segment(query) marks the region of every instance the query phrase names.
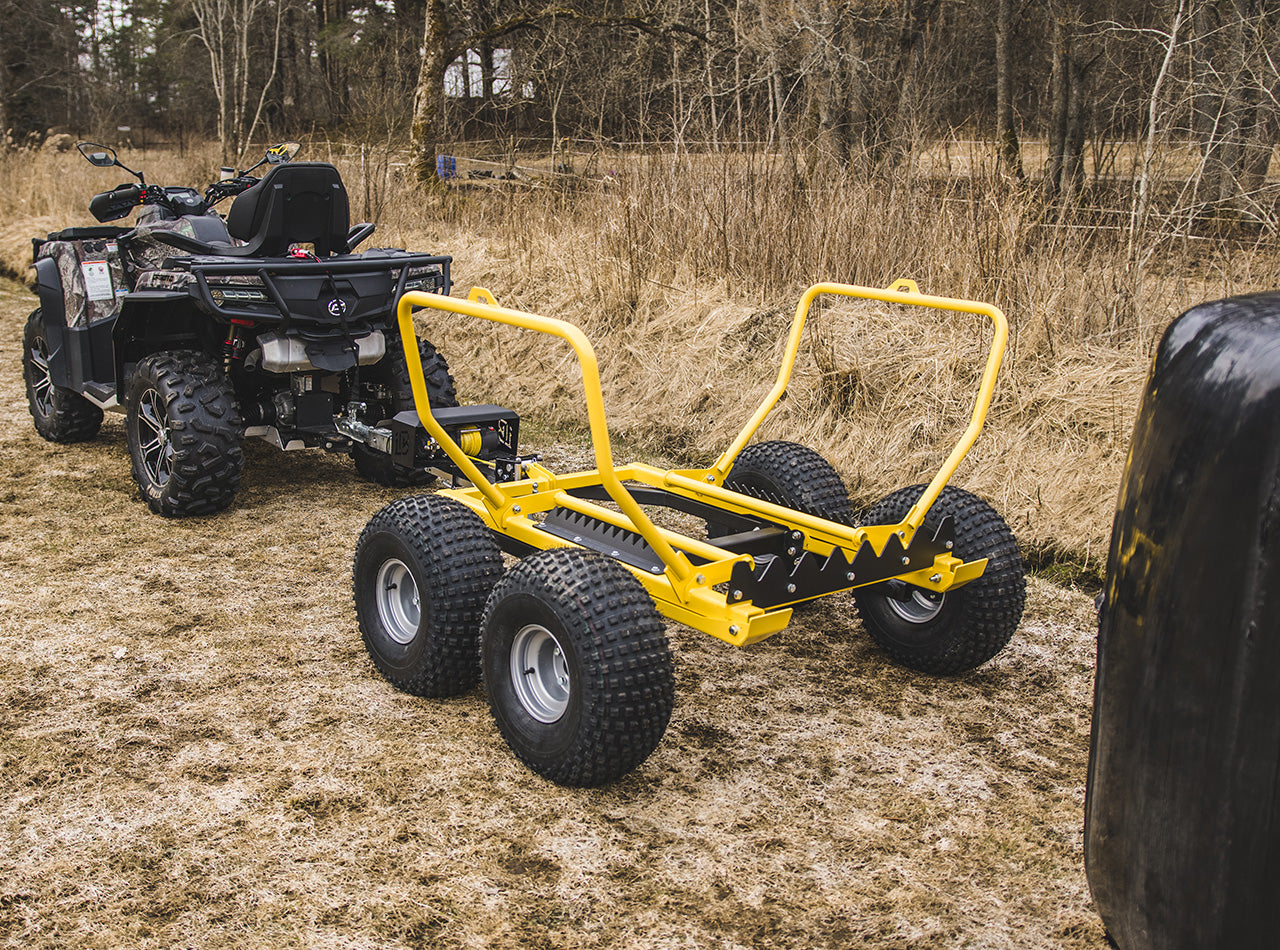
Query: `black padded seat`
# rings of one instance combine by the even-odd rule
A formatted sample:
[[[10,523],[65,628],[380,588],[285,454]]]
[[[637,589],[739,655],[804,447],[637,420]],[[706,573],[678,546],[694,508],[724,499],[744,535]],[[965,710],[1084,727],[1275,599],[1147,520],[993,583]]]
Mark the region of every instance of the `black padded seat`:
[[[349,209],[348,198],[337,169],[329,163],[295,162],[275,165],[260,181],[235,199],[227,219],[227,229],[231,236],[247,243],[240,246],[217,249],[217,253],[233,256],[264,257],[285,256],[292,244],[311,243],[320,257],[348,253]]]

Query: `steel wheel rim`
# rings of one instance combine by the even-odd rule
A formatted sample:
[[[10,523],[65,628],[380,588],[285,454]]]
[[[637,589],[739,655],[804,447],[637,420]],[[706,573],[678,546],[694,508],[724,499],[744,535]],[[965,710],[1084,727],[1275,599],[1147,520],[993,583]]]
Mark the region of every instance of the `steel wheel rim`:
[[[174,453],[164,400],[156,389],[147,389],[139,400],[137,413],[139,450],[142,464],[149,478],[158,486],[164,486],[172,475]]]
[[[33,369],[31,381],[32,393],[38,411],[43,415],[50,415],[53,410],[53,387],[45,341],[38,338],[33,345],[30,354],[30,363]]]
[[[537,624],[528,624],[515,634],[510,657],[510,670],[514,691],[518,700],[527,713],[537,721],[546,724],[554,723],[563,716],[569,704],[571,687],[567,662],[561,645],[547,628]]]
[[[887,597],[888,604],[896,615],[909,623],[918,624],[926,623],[936,618],[942,610],[945,600],[945,594],[933,592],[913,587],[909,589],[909,598],[901,600],[893,596]]]
[[[392,558],[383,563],[379,569],[375,584],[377,609],[382,626],[392,640],[401,645],[407,645],[416,637],[421,619],[421,599],[416,583],[407,565],[398,559]]]

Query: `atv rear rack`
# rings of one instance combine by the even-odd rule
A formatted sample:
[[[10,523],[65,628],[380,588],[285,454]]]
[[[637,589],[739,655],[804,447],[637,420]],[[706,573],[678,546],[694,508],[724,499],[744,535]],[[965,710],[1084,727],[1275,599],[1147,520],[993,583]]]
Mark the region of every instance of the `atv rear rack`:
[[[830,593],[895,580],[932,592],[945,592],[981,577],[988,559],[965,562],[952,555],[955,528],[948,516],[932,532],[921,529],[925,518],[979,434],[988,411],[1007,338],[1007,322],[1000,310],[987,304],[923,294],[912,280],[897,280],[885,290],[826,282],[811,286],[797,305],[777,382],[723,454],[707,469],[666,470],[640,463],[615,466],[606,423],[597,361],[591,343],[579,328],[566,322],[499,306],[488,291],[474,287],[466,300],[413,291],[400,297],[397,314],[419,419],[427,433],[473,486],[441,491],[474,511],[510,553],[523,554],[554,547],[576,546],[600,552],[625,565],[639,579],[664,615],[739,647],[756,642],[788,626],[794,604]],[[993,338],[968,427],[920,497],[900,523],[849,526],[723,487],[734,462],[785,392],[800,348],[802,331],[812,302],[824,294],[987,316],[994,326]],[[415,340],[414,308],[449,312],[548,334],[568,342],[579,359],[596,468],[558,476],[536,461],[522,460],[517,479],[494,484],[431,413]],[[674,509],[727,528],[729,534],[703,540],[657,526],[646,513],[644,505]]]
[[[244,258],[236,259],[197,256],[172,258],[175,268],[191,272],[193,279],[191,291],[210,312],[226,318],[278,324],[283,332],[300,313],[307,324],[332,325],[345,318],[353,323],[383,316],[404,293],[412,270],[436,269],[428,275],[433,290],[447,295],[451,287],[451,257],[430,254],[365,252],[361,254],[319,259]],[[237,306],[228,302],[225,288],[211,287],[209,278],[255,278],[261,287],[255,306]],[[387,287],[387,274],[395,275],[395,287]],[[259,285],[235,285],[232,289],[242,291]],[[317,281],[326,293],[317,294]]]

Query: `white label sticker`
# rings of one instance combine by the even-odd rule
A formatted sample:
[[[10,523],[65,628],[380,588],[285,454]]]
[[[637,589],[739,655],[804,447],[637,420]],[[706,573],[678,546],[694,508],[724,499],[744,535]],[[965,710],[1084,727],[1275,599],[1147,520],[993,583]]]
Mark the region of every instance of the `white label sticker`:
[[[107,261],[86,261],[80,265],[84,279],[88,298],[92,300],[114,300],[115,295],[113,289],[109,267]]]

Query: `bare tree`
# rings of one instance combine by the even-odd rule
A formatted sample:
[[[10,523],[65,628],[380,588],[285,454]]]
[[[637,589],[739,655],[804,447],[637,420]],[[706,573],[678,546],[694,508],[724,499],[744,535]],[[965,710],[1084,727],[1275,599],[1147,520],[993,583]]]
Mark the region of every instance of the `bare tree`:
[[[267,91],[274,80],[278,66],[284,0],[190,0],[197,23],[197,36],[208,52],[214,95],[218,105],[217,131],[224,162],[243,155],[260,122]],[[256,58],[251,55],[255,30],[264,18],[270,23],[271,48],[268,56],[269,66],[265,80],[252,75]],[[255,85],[257,94],[253,103]]]
[[[1014,0],[996,0],[995,36],[997,81],[996,86],[996,139],[1001,168],[1006,173],[1020,179],[1024,177],[1017,133],[1014,124],[1011,65],[1011,43],[1013,24],[1012,8]]]
[[[1170,70],[1180,39],[1180,32],[1186,9],[1186,0],[1178,0],[1172,23],[1169,29],[1164,58],[1151,91],[1148,111],[1147,130],[1134,213],[1132,217],[1129,238],[1129,253],[1131,257],[1136,253],[1138,238],[1146,228],[1150,204],[1151,176],[1158,133],[1159,107],[1163,87]]]
[[[620,31],[661,36],[679,33],[701,40],[706,38],[699,29],[662,15],[649,13],[642,7],[632,12],[625,3],[617,4],[617,12],[601,12],[598,4],[583,1],[580,6],[543,0],[517,0],[502,4],[451,2],[447,0],[426,0],[423,55],[416,88],[411,133],[411,164],[418,181],[431,180],[443,108],[445,75],[450,65],[467,51],[558,20],[590,24]]]
[[[1202,160],[1197,191],[1202,206],[1211,212],[1239,211],[1251,202],[1253,192],[1264,181],[1275,141],[1277,68],[1273,54],[1279,35],[1275,5],[1256,0],[1197,1],[1191,15],[1193,130],[1200,143]]]

